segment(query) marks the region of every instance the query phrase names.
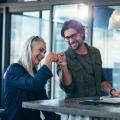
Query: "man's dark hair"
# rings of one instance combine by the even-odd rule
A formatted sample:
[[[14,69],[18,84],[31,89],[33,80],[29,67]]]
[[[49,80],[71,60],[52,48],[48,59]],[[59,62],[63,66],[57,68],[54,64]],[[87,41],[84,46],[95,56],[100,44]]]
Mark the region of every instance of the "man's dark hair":
[[[61,36],[64,37],[66,37],[64,35],[64,31],[70,28],[74,29],[79,33],[83,33],[84,35],[83,36],[83,40],[85,40],[85,30],[83,25],[79,22],[75,20],[68,20],[70,21],[66,21],[63,25],[61,31]]]

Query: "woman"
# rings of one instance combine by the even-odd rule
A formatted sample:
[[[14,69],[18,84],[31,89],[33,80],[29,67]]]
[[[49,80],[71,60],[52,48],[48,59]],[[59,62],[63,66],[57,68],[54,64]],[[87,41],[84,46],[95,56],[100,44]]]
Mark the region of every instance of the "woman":
[[[52,63],[53,62],[57,61],[57,54],[53,53],[49,53],[45,60],[44,64],[41,67],[37,72],[37,69],[38,65],[43,58],[44,58],[46,50],[46,45],[43,39],[37,36],[31,36],[26,42],[24,48],[23,46],[23,51],[20,58],[17,63],[14,63],[9,66],[4,76],[5,88],[4,92],[5,94],[5,99],[7,116],[7,120],[41,120],[40,115],[40,111],[27,109],[23,109],[22,106],[22,102],[24,101],[39,100],[48,99],[45,89],[45,84],[48,82],[46,81],[52,77],[51,67]],[[60,116],[54,113],[46,112],[42,112],[44,115],[46,120],[59,120],[60,118]]]

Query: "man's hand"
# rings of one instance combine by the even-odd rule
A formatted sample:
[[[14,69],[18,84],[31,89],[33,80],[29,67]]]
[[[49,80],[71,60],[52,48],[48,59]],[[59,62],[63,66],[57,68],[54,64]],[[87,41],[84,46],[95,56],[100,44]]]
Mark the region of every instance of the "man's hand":
[[[67,65],[66,57],[64,53],[58,53],[58,59],[57,63],[62,67],[66,67]]]
[[[120,97],[120,91],[118,90],[112,89],[112,87],[108,81],[103,81],[101,85],[101,87],[111,95],[111,97]]]
[[[110,93],[112,97],[120,97],[120,91],[119,90],[115,90],[113,89]]]

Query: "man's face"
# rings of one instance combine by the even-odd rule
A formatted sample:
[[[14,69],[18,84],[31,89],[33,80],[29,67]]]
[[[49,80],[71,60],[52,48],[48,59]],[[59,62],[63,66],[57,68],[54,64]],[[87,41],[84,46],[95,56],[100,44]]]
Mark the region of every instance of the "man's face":
[[[64,33],[65,39],[68,43],[70,47],[74,50],[78,50],[83,43],[83,34],[79,33],[74,29],[72,28],[70,28],[64,31]]]

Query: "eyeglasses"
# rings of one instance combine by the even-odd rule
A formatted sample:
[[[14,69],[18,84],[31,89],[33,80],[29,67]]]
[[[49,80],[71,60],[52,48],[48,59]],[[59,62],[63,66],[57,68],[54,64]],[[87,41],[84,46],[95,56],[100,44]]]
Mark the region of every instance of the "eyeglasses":
[[[69,36],[65,36],[65,40],[68,41],[71,39],[69,38],[75,39],[76,37],[79,33],[77,32],[78,33],[74,33]]]

